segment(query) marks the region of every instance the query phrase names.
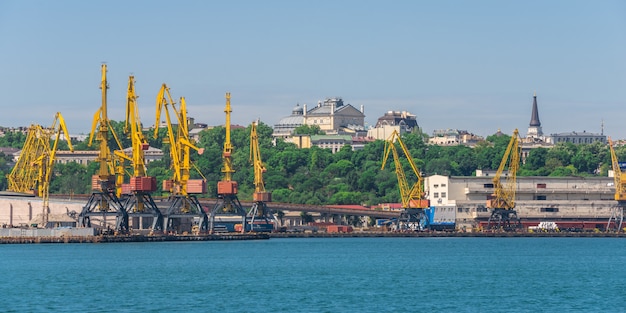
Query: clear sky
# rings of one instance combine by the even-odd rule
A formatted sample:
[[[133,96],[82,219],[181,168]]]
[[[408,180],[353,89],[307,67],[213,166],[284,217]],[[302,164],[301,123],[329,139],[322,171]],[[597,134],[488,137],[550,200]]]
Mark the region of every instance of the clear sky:
[[[371,125],[388,110],[416,113],[418,123],[428,135],[435,129],[463,129],[485,137],[499,130],[510,134],[516,127],[525,136],[530,120],[533,92],[537,92],[541,124],[545,134],[575,131],[600,133],[604,121],[604,133],[616,139],[626,137],[626,1],[527,0],[521,1],[416,1],[330,1],[239,1],[66,1],[1,0],[0,5],[0,88],[2,103],[0,126],[51,125],[56,111],[61,111],[72,134],[89,132],[95,111],[100,107],[100,63],[107,62],[109,86],[109,119],[123,121],[128,75],[135,76],[143,125],[155,124],[155,98],[162,83],[167,83],[174,97],[186,97],[189,116],[209,125],[224,124],[224,92],[232,92],[232,123],[246,126],[256,118],[271,126],[290,113],[295,104],[307,104],[309,108],[325,98],[339,96],[357,108],[365,106],[366,122]]]

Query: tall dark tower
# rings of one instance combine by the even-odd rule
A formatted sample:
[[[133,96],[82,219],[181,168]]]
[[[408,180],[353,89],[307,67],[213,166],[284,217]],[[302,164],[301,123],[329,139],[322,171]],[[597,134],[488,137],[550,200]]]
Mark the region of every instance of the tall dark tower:
[[[541,127],[541,123],[539,118],[536,93],[534,93],[533,98],[533,102],[532,109],[531,118],[529,126],[527,133],[527,138],[539,138],[543,137],[543,133]]]

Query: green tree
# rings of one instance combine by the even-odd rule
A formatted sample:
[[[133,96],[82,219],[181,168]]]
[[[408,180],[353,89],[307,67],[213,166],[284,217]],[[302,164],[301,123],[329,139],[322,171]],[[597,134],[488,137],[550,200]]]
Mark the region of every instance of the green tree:
[[[300,217],[301,217],[304,224],[308,224],[313,222],[314,220],[313,216],[311,215],[307,212],[301,212]]]
[[[318,125],[309,125],[305,124],[299,126],[294,129],[293,134],[296,135],[322,135],[326,133],[322,131]]]

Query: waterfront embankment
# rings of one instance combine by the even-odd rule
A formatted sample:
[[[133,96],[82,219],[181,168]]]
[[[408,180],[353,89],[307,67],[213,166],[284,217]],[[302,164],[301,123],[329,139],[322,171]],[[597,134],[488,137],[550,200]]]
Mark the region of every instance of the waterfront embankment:
[[[132,242],[151,242],[184,241],[213,241],[236,240],[261,240],[270,238],[269,234],[231,234],[199,235],[111,235],[89,236],[22,236],[0,237],[0,244],[19,244],[42,243],[109,243]]]

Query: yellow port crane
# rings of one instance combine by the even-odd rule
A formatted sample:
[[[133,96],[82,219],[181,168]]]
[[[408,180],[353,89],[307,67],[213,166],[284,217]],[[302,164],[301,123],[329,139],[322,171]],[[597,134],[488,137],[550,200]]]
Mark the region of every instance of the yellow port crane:
[[[623,221],[626,209],[626,176],[623,172],[614,149],[614,144],[610,137],[608,137],[609,146],[612,164],[613,175],[614,179],[615,193],[614,198],[617,202],[617,206],[614,210],[607,224],[607,230],[621,231],[622,229]]]
[[[22,193],[33,192],[43,200],[43,226],[47,225],[47,220],[49,212],[49,188],[54,166],[56,159],[56,154],[61,133],[63,133],[68,144],[70,151],[74,151],[65,122],[60,112],[57,112],[54,120],[52,126],[48,128],[44,128],[39,125],[32,125],[29,129],[26,141],[19,158],[11,172],[8,176],[9,190]],[[54,142],[51,147],[50,138],[55,135]]]
[[[233,147],[231,141],[230,132],[231,114],[232,112],[229,92],[227,92],[225,97],[226,99],[226,105],[224,111],[226,115],[225,130],[225,138],[222,157],[223,162],[222,173],[224,173],[223,179],[217,183],[217,201],[211,212],[210,217],[209,232],[214,233],[214,222],[216,214],[221,214],[238,215],[242,216],[242,227],[241,232],[245,232],[246,228],[246,220],[247,212],[243,208],[237,196],[238,190],[238,185],[236,181],[232,180],[232,174],[236,172],[233,167],[232,160]]]
[[[397,177],[403,211],[398,221],[398,228],[403,229],[422,230],[428,226],[429,222],[424,210],[429,207],[430,203],[424,196],[423,178],[410,153],[400,136],[400,135],[395,129],[391,136],[385,142],[385,151],[381,169],[384,170],[386,164],[390,153],[392,154],[395,166],[395,172]],[[413,184],[409,183],[401,162],[397,149],[395,145],[396,141],[407,159],[416,180]]]
[[[111,152],[109,145],[109,135],[112,133],[121,149],[121,145],[116,135],[111,126],[107,111],[107,91],[109,87],[106,74],[107,70],[106,64],[102,64],[101,69],[101,105],[94,116],[89,143],[90,146],[97,128],[97,133],[96,138],[99,142],[99,153],[97,161],[99,165],[98,173],[92,177],[92,193],[87,203],[83,208],[79,216],[79,226],[86,227],[92,227],[91,217],[96,216],[102,216],[101,227],[109,227],[106,225],[106,216],[113,214],[116,218],[115,231],[120,232],[129,232],[129,224],[128,215],[126,211],[118,197],[121,191],[121,184],[123,177],[123,160],[116,160]],[[116,161],[119,163],[116,169],[115,165]]]
[[[156,190],[156,181],[155,177],[149,177],[146,173],[145,151],[149,149],[149,144],[142,131],[142,125],[139,116],[137,101],[138,96],[135,91],[134,76],[130,75],[128,84],[126,107],[126,116],[124,129],[124,133],[131,139],[132,149],[132,157],[127,156],[122,150],[116,150],[115,155],[122,160],[130,161],[134,172],[131,175],[128,194],[123,194],[121,200],[126,211],[132,216],[152,218],[152,225],[151,230],[155,232],[163,230],[163,217],[150,194]],[[140,225],[134,228],[142,229],[144,225]]]
[[[263,176],[266,171],[266,167],[262,162],[257,130],[257,123],[253,122],[251,125],[250,138],[250,161],[253,165],[255,190],[253,194],[253,204],[248,215],[250,219],[250,231],[255,231],[255,218],[261,218],[265,221],[265,225],[271,225],[270,220],[277,221],[271,210],[267,207],[267,202],[271,202],[271,192],[266,191]],[[272,230],[271,228],[269,229],[263,229],[263,231]]]
[[[516,175],[519,167],[521,151],[519,145],[519,134],[518,129],[515,129],[508,144],[498,169],[493,179],[493,184],[494,192],[487,201],[487,208],[493,209],[491,215],[488,221],[488,229],[512,231],[521,229],[522,225],[515,209],[515,199],[517,186],[516,179]],[[508,173],[505,184],[501,183],[502,176],[508,163]]]
[[[198,227],[198,232],[208,232],[208,217],[198,200],[195,194],[201,194],[206,192],[206,180],[190,180],[191,156],[191,148],[201,155],[205,149],[197,147],[189,137],[189,130],[185,97],[180,97],[180,108],[177,109],[167,85],[163,83],[156,98],[156,116],[154,138],[158,138],[161,111],[165,112],[168,136],[165,142],[170,144],[171,165],[173,172],[172,179],[163,182],[163,189],[170,192],[170,205],[164,215],[164,230],[169,231],[176,227],[173,218],[186,217],[190,215],[198,216],[200,219]],[[171,114],[176,118],[177,127],[172,123]]]

